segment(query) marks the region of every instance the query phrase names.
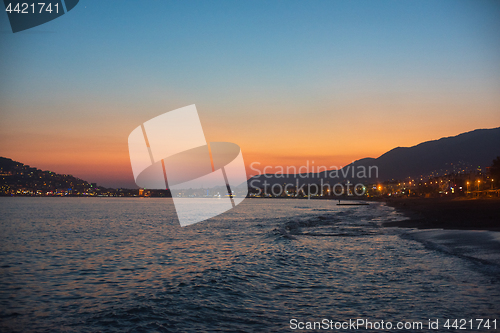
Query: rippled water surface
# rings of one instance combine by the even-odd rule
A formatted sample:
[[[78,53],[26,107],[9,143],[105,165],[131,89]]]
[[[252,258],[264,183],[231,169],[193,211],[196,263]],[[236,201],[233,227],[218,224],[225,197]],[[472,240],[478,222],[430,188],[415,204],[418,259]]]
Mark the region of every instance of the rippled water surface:
[[[436,318],[495,318],[500,312],[500,283],[495,269],[486,265],[428,248],[404,235],[405,230],[379,227],[380,222],[402,218],[392,209],[376,202],[366,206],[336,206],[334,201],[310,200],[248,199],[231,211],[207,221],[183,228],[178,225],[171,199],[117,198],[0,198],[0,330],[4,332],[191,332],[217,331],[238,332],[265,332],[290,331],[290,319],[295,318],[301,321],[319,321],[325,318],[338,321],[360,318],[389,321],[425,321]]]

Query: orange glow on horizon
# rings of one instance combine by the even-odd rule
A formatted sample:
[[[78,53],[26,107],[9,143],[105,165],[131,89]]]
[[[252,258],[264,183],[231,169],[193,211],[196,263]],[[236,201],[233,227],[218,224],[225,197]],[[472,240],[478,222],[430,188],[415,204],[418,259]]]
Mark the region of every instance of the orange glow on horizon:
[[[220,110],[216,107],[199,106],[198,110],[207,142],[234,142],[241,147],[248,177],[258,174],[252,167],[262,172],[266,166],[274,174],[277,166],[298,168],[306,166],[324,166],[330,170],[335,167],[340,168],[358,159],[369,157],[376,158],[397,146],[408,147],[427,141],[455,135],[479,128],[491,128],[500,126],[500,117],[498,113],[477,117],[473,114],[469,117],[459,117],[451,119],[447,116],[453,111],[439,113],[436,109],[431,124],[424,115],[431,111],[419,114],[422,119],[410,115],[391,118],[391,112],[378,111],[377,117],[365,112],[365,118],[352,112],[330,113],[324,110],[316,110],[317,113],[300,113],[296,106],[293,114],[284,117],[282,109],[261,111],[244,110],[238,115],[219,118]],[[127,117],[119,116],[119,112],[107,110],[101,106],[90,103],[87,108],[94,111],[89,116],[67,124],[68,119],[45,120],[42,115],[36,116],[27,124],[10,120],[10,126],[0,125],[0,155],[42,169],[75,176],[103,186],[136,188],[133,178],[128,153],[128,134],[139,124],[165,111],[183,106],[179,103],[160,107],[153,107],[145,114],[134,113]],[[78,107],[83,114],[84,105]],[[116,123],[117,118],[122,122]]]

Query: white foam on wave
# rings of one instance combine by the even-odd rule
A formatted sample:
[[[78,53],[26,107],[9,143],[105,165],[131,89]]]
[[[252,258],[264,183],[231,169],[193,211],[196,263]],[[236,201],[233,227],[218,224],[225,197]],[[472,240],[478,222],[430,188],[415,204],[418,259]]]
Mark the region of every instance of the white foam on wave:
[[[500,232],[483,230],[453,230],[432,229],[428,230],[413,230],[406,233],[416,240],[436,249],[453,254],[473,259],[486,263],[494,264],[500,267]]]

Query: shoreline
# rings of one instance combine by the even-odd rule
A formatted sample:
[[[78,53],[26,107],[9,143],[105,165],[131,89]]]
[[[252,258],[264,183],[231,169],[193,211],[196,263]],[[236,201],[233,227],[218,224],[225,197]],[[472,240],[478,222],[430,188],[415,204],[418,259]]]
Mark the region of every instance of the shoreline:
[[[500,266],[500,198],[481,199],[459,198],[399,198],[386,200],[386,204],[394,208],[409,218],[408,220],[382,223],[382,227],[390,227],[407,228],[405,235],[423,244],[427,247],[433,249],[480,263],[482,268],[495,266],[494,270],[486,269],[493,274],[498,274]]]
[[[397,198],[385,200],[386,205],[393,207],[404,215],[409,218],[408,220],[393,222],[387,222],[381,223],[385,227],[415,228],[420,229],[443,229],[466,230],[479,230],[500,231],[500,198],[483,198],[479,199],[463,198]]]

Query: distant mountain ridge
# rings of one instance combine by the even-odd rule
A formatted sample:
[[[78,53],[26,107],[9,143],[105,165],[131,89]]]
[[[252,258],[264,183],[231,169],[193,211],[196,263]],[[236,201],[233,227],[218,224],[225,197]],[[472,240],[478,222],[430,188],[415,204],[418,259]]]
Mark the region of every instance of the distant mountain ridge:
[[[470,171],[479,168],[485,169],[485,167],[490,166],[495,158],[500,155],[500,127],[491,129],[479,129],[450,137],[445,137],[437,140],[427,141],[411,147],[397,147],[376,158],[364,158],[347,165],[337,172],[339,178],[324,177],[324,172],[319,176],[315,174],[286,175],[282,177],[274,175],[264,175],[256,176],[249,180],[249,184],[253,180],[260,180],[260,185],[265,180],[272,185],[276,183],[295,183],[298,178],[300,183],[312,183],[330,179],[335,182],[363,180],[380,181],[413,178],[432,175],[436,176],[466,170]],[[374,166],[378,167],[378,175],[373,172],[370,178],[360,178],[356,177],[357,172],[363,168],[367,169]],[[327,172],[327,176],[333,173]],[[353,177],[353,167],[355,172]]]
[[[479,129],[454,136],[431,141],[424,142],[412,147],[398,147],[389,151],[377,158],[369,158],[356,161],[350,164],[356,166],[363,166],[376,165],[379,170],[378,180],[383,180],[413,178],[433,174],[455,172],[464,168],[484,168],[491,165],[493,160],[500,155],[500,127],[491,129]]]
[[[43,171],[34,167],[15,161],[9,158],[0,157],[0,195],[21,194],[29,194],[66,193],[74,194],[81,193],[87,193],[91,189],[95,189],[96,185],[75,177],[71,175],[59,174],[49,171]]]

